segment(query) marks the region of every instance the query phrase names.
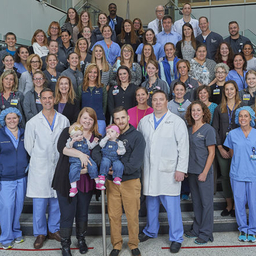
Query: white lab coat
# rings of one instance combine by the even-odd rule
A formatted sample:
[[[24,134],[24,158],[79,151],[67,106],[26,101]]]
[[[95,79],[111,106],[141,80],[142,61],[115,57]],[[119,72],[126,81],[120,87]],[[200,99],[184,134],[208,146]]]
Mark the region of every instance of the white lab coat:
[[[47,121],[43,115],[42,111],[27,122],[25,130],[25,135],[24,140],[25,148],[30,156],[31,156],[29,166],[27,189],[26,197],[37,198],[49,198],[56,197],[56,191],[52,189],[52,181],[55,170],[59,156],[57,149],[57,144],[59,136],[64,128],[70,125],[68,119],[60,113],[56,112],[57,114],[55,121],[54,127],[52,131]]]
[[[175,196],[180,196],[181,182],[175,182],[175,171],[179,171],[185,173],[187,173],[189,155],[189,143],[187,127],[184,121],[179,117],[168,110],[166,115],[156,129],[154,127],[154,120],[153,113],[144,117],[139,124],[138,129],[144,136],[146,144],[144,159],[143,186],[143,195],[156,196],[162,195]]]

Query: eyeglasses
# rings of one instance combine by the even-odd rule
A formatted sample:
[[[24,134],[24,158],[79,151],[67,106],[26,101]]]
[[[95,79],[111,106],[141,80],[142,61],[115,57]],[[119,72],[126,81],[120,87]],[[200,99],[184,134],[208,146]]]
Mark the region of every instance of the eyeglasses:
[[[40,81],[44,80],[44,78],[33,78],[34,81]]]
[[[123,50],[124,53],[128,53],[132,51],[130,50],[125,50],[127,49]]]
[[[58,29],[60,28],[56,27],[51,27],[51,29],[59,30]]]
[[[29,63],[33,64],[38,63],[41,61],[32,61]]]
[[[226,72],[224,71],[219,71],[215,72],[215,74],[226,74]]]

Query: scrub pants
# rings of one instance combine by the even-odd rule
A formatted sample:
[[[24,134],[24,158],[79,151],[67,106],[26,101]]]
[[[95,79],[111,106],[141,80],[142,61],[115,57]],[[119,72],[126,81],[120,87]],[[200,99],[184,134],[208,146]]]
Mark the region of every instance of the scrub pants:
[[[46,211],[48,205],[48,228],[49,232],[54,233],[60,230],[60,212],[59,208],[58,199],[56,198],[33,198],[33,231],[35,238],[39,235],[47,235],[47,228]]]
[[[99,132],[102,136],[103,138],[106,134],[106,124],[105,120],[97,120],[98,126],[98,130]]]
[[[188,177],[192,200],[194,213],[194,219],[192,232],[198,237],[202,239],[207,242],[209,241],[213,241],[213,216],[214,212],[213,205],[214,183],[213,173],[212,168],[208,174],[205,182],[198,181],[198,174],[190,174],[190,172]]]
[[[255,198],[256,192],[256,182],[249,182],[237,181],[231,178],[230,180],[233,191],[235,206],[236,218],[238,226],[238,229],[241,233],[242,231],[247,234],[251,234],[256,235],[256,202]],[[249,212],[249,225],[247,224],[246,203],[248,204]]]
[[[171,242],[174,241],[182,244],[183,238],[183,226],[180,205],[180,196],[171,196],[161,195],[159,196],[146,196],[147,214],[147,224],[143,231],[148,237],[156,238],[158,234],[159,226],[159,222],[158,218],[159,214],[160,202],[161,202],[166,210],[169,224],[169,239]]]
[[[20,230],[20,226],[19,219],[22,212],[24,201],[26,191],[27,181],[27,177],[25,177],[20,179],[12,181],[0,181],[0,221],[1,231],[0,242],[4,245],[10,243],[16,239],[22,236],[22,231]]]

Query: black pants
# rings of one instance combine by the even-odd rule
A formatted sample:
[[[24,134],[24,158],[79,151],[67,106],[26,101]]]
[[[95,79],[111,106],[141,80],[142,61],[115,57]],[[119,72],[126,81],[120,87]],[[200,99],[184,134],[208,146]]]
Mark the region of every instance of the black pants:
[[[78,190],[78,192],[76,196],[72,198],[72,200],[70,203],[68,198],[63,196],[59,193],[57,191],[57,196],[58,198],[61,215],[60,220],[60,228],[69,228],[73,227],[74,216],[76,219],[76,223],[85,222],[89,221],[88,220],[88,211],[90,202],[92,197],[93,191],[89,191],[88,193],[83,193]]]

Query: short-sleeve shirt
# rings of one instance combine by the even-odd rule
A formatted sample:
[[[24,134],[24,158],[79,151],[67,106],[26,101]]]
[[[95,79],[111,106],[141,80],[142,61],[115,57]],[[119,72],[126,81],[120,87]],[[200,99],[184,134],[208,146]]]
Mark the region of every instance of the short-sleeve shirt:
[[[214,128],[210,125],[209,124],[205,124],[199,128],[196,132],[192,134],[192,127],[189,127],[188,131],[189,135],[189,162],[188,173],[195,174],[201,174],[206,164],[207,159],[209,154],[208,150],[208,146],[215,145],[216,143],[216,137]],[[212,172],[212,165],[211,167],[208,173]]]
[[[256,160],[252,160],[250,156],[253,155],[253,148],[256,148],[256,129],[252,128],[249,134],[246,138],[241,128],[239,127],[229,132],[223,145],[227,147],[234,151],[231,163],[230,172],[230,178],[235,179],[233,180],[240,181],[249,182],[256,181]]]

